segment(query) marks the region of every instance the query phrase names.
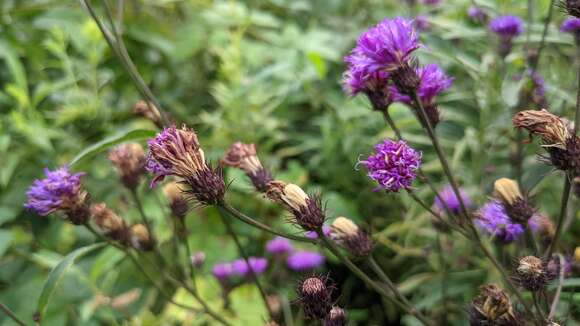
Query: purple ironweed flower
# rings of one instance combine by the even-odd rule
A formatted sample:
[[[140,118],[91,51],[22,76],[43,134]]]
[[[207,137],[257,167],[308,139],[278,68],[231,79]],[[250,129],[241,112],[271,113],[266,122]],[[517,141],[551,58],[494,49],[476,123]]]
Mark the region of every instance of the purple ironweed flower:
[[[435,197],[435,204],[441,211],[446,211],[446,207],[452,214],[458,215],[461,211],[461,206],[459,200],[454,191],[451,185],[446,185],[439,193],[439,197]],[[459,189],[460,196],[466,208],[472,207],[471,199],[467,192],[463,189]]]
[[[515,37],[519,35],[523,32],[523,21],[519,17],[511,15],[507,15],[503,16],[499,16],[493,19],[489,24],[489,29],[503,38],[510,39]]]
[[[429,18],[425,15],[419,15],[415,17],[414,23],[414,27],[419,31],[426,31],[430,29],[431,25],[430,21],[429,23]]]
[[[480,22],[484,22],[488,19],[488,15],[487,14],[483,9],[483,8],[476,6],[471,6],[468,10],[468,16],[474,20]]]
[[[367,73],[364,58],[355,47],[352,54],[343,58],[347,64],[348,69],[343,75],[343,87],[346,93],[351,96],[355,96],[360,93],[364,93],[371,103],[374,110],[383,110],[388,108],[393,103],[390,91],[391,86],[388,85],[389,75],[386,71],[379,71]]]
[[[234,272],[233,268],[232,263],[218,263],[213,266],[212,271],[213,276],[217,278],[221,282],[225,281],[231,277]]]
[[[500,202],[496,200],[492,200],[484,205],[479,211],[479,215],[474,222],[482,229],[496,239],[506,244],[514,241],[525,232],[524,226],[518,223],[511,221],[507,213],[504,205]],[[538,230],[538,226],[536,215],[528,220],[528,225],[533,232]]]
[[[273,239],[267,242],[266,245],[266,251],[272,254],[286,254],[292,251],[293,247],[291,243],[288,239],[278,236]]]
[[[262,257],[249,257],[247,264],[245,259],[241,258],[236,260],[231,263],[233,271],[233,274],[240,276],[247,276],[249,273],[251,268],[255,274],[261,274],[267,269],[268,263],[267,259]]]
[[[562,24],[560,30],[561,32],[574,33],[579,33],[580,31],[580,18],[572,17],[568,17]]]
[[[318,234],[314,231],[306,231],[304,235],[309,238],[312,239],[316,239],[318,238]],[[329,236],[331,234],[331,230],[330,226],[326,225],[323,225],[322,228],[323,233],[325,236]]]
[[[380,71],[393,71],[409,63],[411,53],[420,47],[418,36],[413,27],[412,21],[401,17],[397,17],[393,19],[385,19],[362,34],[357,41],[357,45],[353,53],[361,54],[359,63],[364,70],[368,73]]]
[[[416,177],[415,171],[418,169],[421,163],[421,153],[408,146],[405,141],[394,141],[387,139],[375,146],[375,153],[360,163],[366,166],[368,172],[368,176],[379,184],[379,189],[383,189],[390,192],[397,192],[401,190],[410,188],[412,183]]]
[[[61,211],[65,213],[70,221],[75,224],[83,224],[89,218],[88,196],[87,192],[82,188],[81,179],[84,173],[80,173],[72,174],[67,166],[51,171],[46,168],[44,170],[46,178],[35,180],[26,193],[28,198],[27,202],[24,206],[28,209],[34,210],[38,214],[42,216],[46,216],[57,211]]]
[[[422,0],[422,3],[426,5],[432,6],[436,6],[440,5],[443,1],[444,0]]]
[[[297,271],[304,271],[314,269],[324,264],[325,260],[324,256],[316,252],[308,251],[297,251],[290,255],[287,259],[287,266],[291,269]]]
[[[189,129],[184,126],[180,129],[173,126],[166,128],[153,139],[148,141],[149,149],[147,160],[147,169],[156,175],[151,184],[153,186],[167,175],[173,175],[182,178],[188,187],[184,192],[190,194],[201,203],[206,204],[216,204],[223,198],[225,191],[225,184],[220,168],[213,169],[208,166],[205,161],[204,153],[199,144],[196,133],[191,129]]]

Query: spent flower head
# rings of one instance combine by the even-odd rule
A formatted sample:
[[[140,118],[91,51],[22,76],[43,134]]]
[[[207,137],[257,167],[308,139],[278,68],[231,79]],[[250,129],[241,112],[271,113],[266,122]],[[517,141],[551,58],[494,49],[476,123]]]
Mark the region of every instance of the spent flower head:
[[[348,251],[352,255],[356,257],[367,257],[372,252],[374,245],[372,239],[366,231],[362,230],[350,219],[343,217],[337,217],[331,225],[331,237]]]
[[[507,293],[497,285],[493,284],[488,284],[480,288],[480,293],[472,302],[470,312],[470,325],[519,325],[515,315],[511,301]]]
[[[526,256],[521,258],[516,269],[516,279],[520,285],[524,288],[529,291],[537,291],[543,288],[550,280],[547,271],[547,264],[541,259],[537,257],[533,256]]]
[[[122,184],[129,189],[135,189],[139,183],[139,179],[145,171],[145,166],[146,160],[145,153],[141,145],[137,143],[125,143],[127,144],[122,144],[116,147],[109,153],[108,158],[114,165],[120,176]]]
[[[123,219],[117,215],[114,211],[108,208],[105,203],[98,203],[93,205],[90,209],[93,221],[107,236],[125,245],[128,244],[129,238],[129,230]]]
[[[74,224],[83,224],[89,219],[88,193],[83,189],[81,180],[84,173],[71,173],[68,167],[64,166],[53,171],[44,168],[45,178],[35,180],[29,188],[27,192],[27,199],[26,208],[34,211],[40,215],[45,216],[58,211],[64,213],[69,221]]]
[[[375,152],[363,161],[359,161],[368,169],[368,176],[379,184],[379,189],[383,189],[389,192],[398,192],[402,189],[409,189],[416,176],[416,171],[419,167],[421,163],[421,153],[408,146],[404,140],[395,141],[387,139],[375,146]]]
[[[307,231],[315,231],[322,227],[326,218],[320,197],[316,196],[309,196],[297,185],[276,180],[268,183],[268,189],[266,193],[267,197],[276,202],[284,206],[287,210],[293,214],[294,218],[294,222]]]
[[[297,290],[298,296],[298,300],[302,306],[307,319],[326,319],[332,308],[332,300],[331,295],[333,287],[327,285],[328,279],[323,277],[313,276],[305,279],[299,283]]]
[[[257,190],[261,192],[266,192],[268,183],[273,180],[270,172],[263,167],[257,155],[257,152],[255,144],[247,144],[239,142],[235,142],[230,148],[221,162],[225,165],[238,168],[245,172],[251,180]]]
[[[324,326],[346,326],[347,324],[346,312],[341,308],[338,306],[333,306],[323,323]]]

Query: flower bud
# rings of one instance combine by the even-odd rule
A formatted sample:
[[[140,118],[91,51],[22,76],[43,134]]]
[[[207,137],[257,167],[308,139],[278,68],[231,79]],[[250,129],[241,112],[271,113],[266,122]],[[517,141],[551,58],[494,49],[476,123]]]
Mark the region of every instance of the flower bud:
[[[201,251],[200,251],[193,253],[191,257],[190,258],[192,263],[194,267],[198,268],[198,269],[202,267],[205,261],[205,257],[206,257],[205,253]]]
[[[511,302],[508,295],[500,288],[494,284],[488,284],[480,288],[480,294],[472,301],[470,313],[470,325],[517,325]]]
[[[185,217],[189,208],[188,203],[186,199],[183,195],[183,191],[180,187],[178,182],[170,182],[163,187],[163,191],[169,202],[169,204],[172,214],[176,217],[182,219]]]
[[[288,184],[281,181],[273,181],[268,184],[268,189],[266,193],[267,197],[276,202],[281,204],[294,215],[296,223],[306,230],[311,231],[315,231],[322,227],[325,220],[325,215],[321,207],[321,202],[319,197],[311,198],[298,186],[294,184]]]
[[[543,288],[547,284],[548,280],[546,269],[546,265],[540,258],[533,256],[527,256],[520,259],[519,264],[516,270],[517,279],[520,285],[527,290],[532,291],[537,291]]]
[[[347,324],[346,321],[346,315],[345,311],[341,308],[337,306],[333,306],[329,314],[324,321],[324,326],[344,326]]]
[[[129,189],[134,189],[138,186],[141,175],[145,172],[145,165],[146,157],[143,148],[138,143],[126,143],[118,146],[111,151],[108,156],[108,159],[113,163],[121,178],[123,185]]]
[[[109,237],[114,240],[118,241],[124,244],[127,242],[127,227],[123,219],[118,216],[115,212],[108,208],[107,208],[105,203],[96,203],[91,208],[91,212],[93,219],[94,223]]]
[[[503,202],[506,212],[512,221],[521,224],[526,225],[528,220],[536,213],[536,209],[531,205],[526,197],[522,196],[518,185],[516,181],[508,178],[500,178],[494,184],[494,195]]]
[[[143,251],[149,251],[153,249],[154,243],[146,226],[142,224],[136,224],[132,226],[131,225],[129,235],[130,233],[130,240],[131,244],[135,249]]]
[[[235,142],[230,148],[222,160],[223,164],[241,169],[249,176],[256,189],[261,192],[266,192],[268,183],[273,180],[271,174],[262,165],[258,157],[255,144],[246,144],[239,142]]]
[[[576,263],[580,263],[580,247],[576,247],[574,253],[574,260]]]
[[[302,305],[306,318],[311,319],[325,319],[330,312],[332,307],[331,296],[331,289],[327,288],[326,281],[328,280],[318,277],[311,277],[302,281],[299,285],[298,290],[299,300]]]
[[[334,239],[348,250],[354,257],[366,257],[373,251],[373,244],[369,234],[362,230],[353,222],[349,219],[344,217],[337,217],[331,226],[331,235]]]
[[[533,219],[537,224],[537,233],[541,238],[542,242],[546,245],[549,245],[553,238],[555,233],[555,227],[553,223],[550,218],[545,215],[541,214],[536,214]]]
[[[161,121],[161,115],[159,111],[155,105],[151,103],[147,102],[141,100],[136,103],[133,110],[134,114],[135,114],[151,121],[159,128],[163,128]]]

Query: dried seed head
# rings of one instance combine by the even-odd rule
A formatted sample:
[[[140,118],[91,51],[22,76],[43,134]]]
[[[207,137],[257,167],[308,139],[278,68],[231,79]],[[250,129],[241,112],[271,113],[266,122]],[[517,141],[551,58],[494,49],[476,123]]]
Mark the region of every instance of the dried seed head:
[[[514,322],[516,321],[511,302],[508,295],[500,288],[494,284],[488,284],[480,288],[480,293],[472,302],[470,314],[470,325],[516,325]]]
[[[569,128],[565,120],[551,113],[544,109],[540,110],[526,110],[518,112],[513,118],[512,120],[514,127],[527,129],[532,134],[541,138],[545,147],[554,147],[564,149],[566,148],[566,141],[570,135]]]
[[[546,265],[540,258],[533,256],[527,256],[520,259],[519,264],[516,270],[517,278],[519,284],[524,288],[530,291],[537,291],[543,288],[547,284],[548,280],[546,269]]]
[[[169,202],[169,205],[173,215],[178,218],[184,218],[189,208],[187,201],[183,194],[183,191],[177,182],[170,182],[163,187],[163,191]]]
[[[91,212],[93,219],[94,223],[109,237],[126,245],[127,239],[127,227],[124,221],[116,214],[111,209],[107,208],[105,203],[96,203],[91,208]]]
[[[116,147],[109,153],[108,158],[114,165],[120,176],[122,184],[129,189],[135,189],[139,183],[139,179],[145,171],[145,166],[146,158],[142,146],[136,143],[126,143],[128,144],[123,144]]]
[[[557,147],[548,147],[549,159],[550,163],[555,167],[563,171],[570,171],[574,177],[580,175],[580,137],[579,137],[572,134],[566,139],[564,149]]]
[[[324,321],[324,326],[344,326],[347,324],[346,321],[346,315],[345,311],[341,308],[337,306],[333,306],[329,314]]]
[[[501,178],[496,180],[494,184],[494,195],[508,204],[512,205],[517,199],[521,199],[522,195],[519,187],[516,181],[511,179],[505,178]]]
[[[268,189],[266,193],[268,198],[281,204],[294,215],[297,224],[301,226],[304,229],[310,231],[315,231],[322,227],[325,219],[325,215],[322,209],[320,198],[316,197],[312,198],[305,193],[300,187],[294,184],[289,184],[279,181],[273,181],[268,184]]]
[[[574,17],[579,18],[580,18],[580,0],[561,0],[560,6],[565,9],[568,14]]]
[[[158,127],[161,128],[162,126],[161,119],[161,115],[159,111],[156,106],[151,103],[146,102],[141,100],[136,103],[133,110],[134,114],[138,115],[151,121]]]
[[[150,235],[149,231],[145,225],[141,224],[136,224],[131,226],[129,232],[130,242],[133,247],[138,250],[144,251],[148,251],[153,250],[154,242]]]
[[[344,217],[338,217],[331,225],[331,237],[351,253],[354,257],[366,257],[371,253],[374,247],[372,240],[368,234],[368,233],[362,230],[353,222],[349,219]]]
[[[256,189],[261,192],[266,192],[268,188],[267,186],[273,179],[269,171],[263,167],[257,155],[257,152],[255,144],[246,144],[239,142],[235,142],[230,148],[222,160],[223,164],[241,169],[249,176]]]
[[[311,277],[304,280],[299,284],[298,290],[299,300],[303,307],[306,318],[313,319],[324,319],[329,313],[332,307],[331,296],[331,290],[327,287],[326,282],[327,280],[319,277]]]

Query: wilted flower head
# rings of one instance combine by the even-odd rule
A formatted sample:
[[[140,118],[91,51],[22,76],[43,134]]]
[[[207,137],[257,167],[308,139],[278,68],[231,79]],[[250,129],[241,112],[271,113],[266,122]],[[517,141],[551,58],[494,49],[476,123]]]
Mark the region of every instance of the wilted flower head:
[[[344,310],[338,306],[333,306],[323,323],[324,326],[346,326],[347,323],[346,314]]]
[[[478,6],[470,6],[468,10],[468,16],[474,20],[480,22],[485,22],[488,18],[488,16],[484,9]]]
[[[321,199],[318,197],[311,197],[304,192],[300,187],[294,184],[290,184],[280,181],[273,181],[268,184],[268,189],[266,193],[267,197],[274,201],[283,205],[289,211],[295,216],[295,222],[305,230],[311,231],[315,231],[322,227],[326,217],[322,207]]]
[[[130,242],[133,247],[138,250],[144,251],[148,251],[152,250],[155,244],[148,229],[145,225],[141,224],[136,224],[131,226],[129,232],[129,236]]]
[[[139,183],[140,176],[145,172],[145,167],[146,157],[143,148],[138,143],[127,143],[115,147],[108,155],[109,160],[113,163],[121,178],[123,185],[130,189],[135,189]]]
[[[272,254],[286,254],[292,251],[293,247],[291,243],[288,239],[278,236],[273,239],[267,242],[266,245],[266,251]]]
[[[327,278],[318,277],[314,276],[306,279],[300,282],[297,289],[298,299],[302,306],[307,319],[325,319],[332,309],[332,301],[331,297],[332,287],[327,287]]]
[[[510,243],[517,239],[525,230],[522,225],[511,221],[507,213],[503,204],[498,201],[493,200],[484,205],[480,210],[475,222],[483,230],[499,241],[505,243]]]
[[[297,251],[288,256],[286,262],[288,267],[293,270],[298,271],[305,271],[314,269],[319,267],[323,265],[325,261],[324,256],[316,252],[310,251]]]
[[[568,17],[562,24],[560,28],[560,31],[575,34],[580,32],[580,18],[572,17]]]
[[[383,189],[390,192],[397,192],[403,189],[409,189],[416,176],[416,171],[419,167],[421,163],[421,153],[416,151],[407,145],[404,140],[394,141],[387,139],[375,146],[375,153],[359,163],[364,165],[368,171],[368,176],[379,184],[379,189]]]
[[[516,181],[508,178],[500,178],[494,182],[494,196],[500,200],[503,204],[506,212],[512,221],[522,224],[525,224],[537,211],[535,207],[529,202],[529,198],[527,196],[523,196]]]
[[[374,245],[368,233],[361,229],[350,219],[343,217],[337,217],[331,225],[331,237],[351,253],[354,257],[366,257],[372,252]]]
[[[225,192],[225,185],[221,171],[219,168],[215,170],[210,168],[205,161],[204,153],[199,144],[196,133],[192,130],[183,126],[180,130],[173,126],[165,129],[154,138],[148,142],[149,150],[147,161],[147,169],[156,175],[152,183],[152,187],[166,176],[173,175],[182,178],[189,188],[185,191],[201,203],[210,205],[215,204],[222,200]]]
[[[111,238],[124,244],[126,244],[128,240],[128,229],[123,219],[116,214],[115,212],[108,208],[107,208],[105,203],[98,203],[93,205],[90,209],[92,217],[94,222],[105,234]]]
[[[55,212],[60,211],[64,213],[69,221],[74,224],[82,224],[86,222],[89,216],[88,199],[88,193],[82,188],[81,179],[84,173],[71,174],[67,166],[65,166],[53,171],[45,169],[45,178],[35,180],[26,193],[28,199],[25,207],[34,211],[40,215],[45,216]]]
[[[358,39],[356,49],[361,55],[364,60],[364,69],[369,73],[380,71],[394,71],[398,69],[402,66],[407,65],[410,59],[411,53],[420,47],[418,36],[413,27],[412,21],[401,17],[391,19],[386,19],[362,34]]]
[[[251,269],[256,275],[261,274],[266,270],[268,266],[268,262],[266,258],[260,257],[249,257],[247,262],[242,258],[236,260],[232,262],[233,274],[240,276],[245,277],[249,275]]]
[[[533,256],[526,256],[521,258],[516,269],[516,279],[521,286],[527,290],[532,291],[537,291],[544,287],[548,283],[549,279],[546,268],[546,264],[540,258]]]
[[[439,196],[436,196],[434,202],[435,206],[441,211],[445,211],[449,210],[452,214],[456,215],[460,215],[462,208],[459,199],[456,195],[451,185],[446,185],[443,189],[439,191]],[[460,196],[463,203],[468,210],[473,205],[470,197],[467,192],[463,189],[459,189]]]
[[[255,144],[246,144],[239,142],[235,142],[230,148],[222,160],[223,164],[241,169],[249,176],[256,189],[261,192],[266,192],[268,183],[273,180],[271,174],[262,165],[258,157]]]
[[[519,35],[523,32],[523,21],[519,17],[511,15],[506,15],[504,16],[499,16],[491,20],[489,26],[490,30],[499,35],[500,37],[510,39]]]
[[[499,287],[493,283],[480,287],[480,294],[472,301],[470,313],[470,325],[518,325],[514,314],[512,305],[508,295]]]
[[[147,119],[153,122],[157,127],[162,128],[161,115],[159,111],[155,105],[149,102],[143,101],[141,100],[136,103],[134,107],[133,112],[137,115]]]

